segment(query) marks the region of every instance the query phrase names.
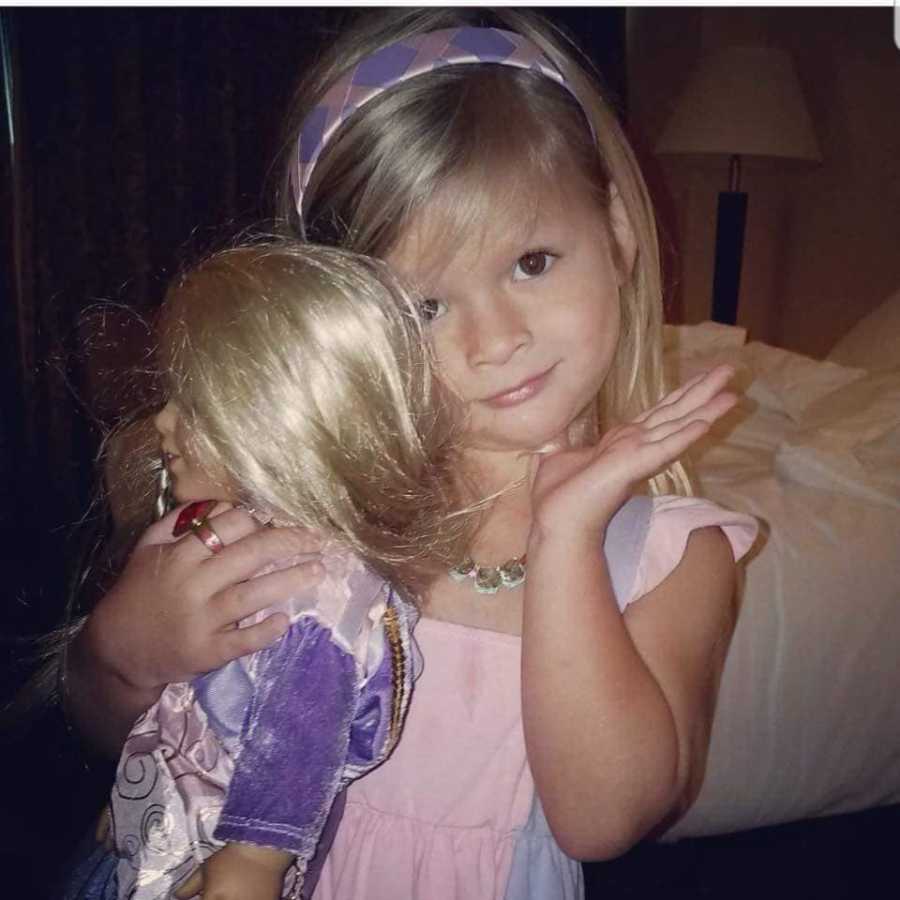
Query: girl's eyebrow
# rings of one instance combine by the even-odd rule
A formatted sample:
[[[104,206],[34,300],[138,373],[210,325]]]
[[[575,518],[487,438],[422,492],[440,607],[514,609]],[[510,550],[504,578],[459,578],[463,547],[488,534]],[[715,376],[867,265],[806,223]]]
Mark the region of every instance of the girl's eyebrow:
[[[539,207],[533,210],[527,217],[522,219],[509,233],[509,245],[508,252],[513,253],[523,249],[532,250],[541,248],[545,245],[558,242],[561,230],[560,223],[564,218],[561,214],[554,212],[550,215],[546,209]]]
[[[532,227],[516,234],[509,240],[498,246],[498,261],[504,264],[515,262],[524,254],[557,248],[560,242],[559,230],[542,222],[535,221]]]

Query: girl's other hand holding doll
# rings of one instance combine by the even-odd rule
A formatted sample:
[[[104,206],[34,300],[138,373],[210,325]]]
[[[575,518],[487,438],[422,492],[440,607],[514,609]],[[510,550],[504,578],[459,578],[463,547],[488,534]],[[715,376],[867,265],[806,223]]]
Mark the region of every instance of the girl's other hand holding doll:
[[[208,554],[198,541],[173,542],[171,534],[177,513],[172,513],[148,528],[116,583],[100,601],[68,652],[65,702],[91,742],[109,755],[116,755],[135,718],[155,702],[166,683],[188,681],[233,659],[259,650],[275,642],[287,629],[287,618],[278,612],[249,627],[238,628],[236,623],[271,604],[273,598],[307,589],[321,580],[321,567],[313,561],[255,579],[250,576],[276,561],[320,549],[321,539],[305,529],[265,529],[246,512],[223,503],[216,507],[211,518],[226,547],[212,566],[206,565]],[[207,499],[194,493],[182,494],[182,500]]]

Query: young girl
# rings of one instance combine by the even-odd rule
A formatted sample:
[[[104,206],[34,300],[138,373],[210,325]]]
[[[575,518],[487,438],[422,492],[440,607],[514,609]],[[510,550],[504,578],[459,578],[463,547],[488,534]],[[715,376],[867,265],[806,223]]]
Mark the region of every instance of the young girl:
[[[193,501],[168,525],[182,552],[215,567],[224,542],[208,517],[217,499],[252,506],[257,518],[277,524],[300,524],[334,536],[320,554],[306,555],[323,577],[304,591],[272,595],[270,607],[290,617],[290,628],[278,644],[187,683],[172,684],[131,730],[120,759],[110,805],[119,898],[207,897],[247,900],[308,896],[315,879],[307,872],[339,793],[347,784],[384,760],[398,739],[412,685],[413,667],[409,639],[415,608],[387,583],[416,587],[459,528],[446,515],[453,492],[447,473],[450,445],[441,405],[433,399],[428,353],[414,306],[383,266],[340,250],[277,242],[230,249],[202,263],[171,287],[164,304],[161,352],[171,385],[169,402],[154,419],[176,501]]]
[[[288,169],[294,229],[307,237],[384,258],[420,290],[440,373],[466,410],[459,485],[488,506],[465,558],[429,588],[415,637],[426,662],[398,749],[386,763],[350,787],[342,821],[316,890],[315,898],[576,898],[584,893],[578,859],[607,859],[672,822],[688,808],[700,788],[720,675],[736,616],[734,563],[755,539],[754,521],[693,498],[679,456],[735,403],[722,367],[665,396],[661,364],[661,285],[653,214],[638,167],[615,117],[577,56],[533,16],[507,9],[480,19],[469,10],[389,11],[361,24],[334,45],[301,88],[292,118]],[[112,672],[152,694],[155,672],[203,663],[203,654],[180,649],[138,666],[108,651],[101,666],[76,668],[76,713],[86,685],[99,685],[120,710],[139,705],[141,690],[114,693]],[[142,622],[137,606],[150,581],[137,563],[93,616],[81,647],[101,647],[117,614]],[[210,613],[201,644],[225,654],[216,631],[222,619]],[[222,583],[205,589],[192,612],[213,608]],[[111,743],[114,729],[94,731]],[[183,568],[176,577],[200,582]]]

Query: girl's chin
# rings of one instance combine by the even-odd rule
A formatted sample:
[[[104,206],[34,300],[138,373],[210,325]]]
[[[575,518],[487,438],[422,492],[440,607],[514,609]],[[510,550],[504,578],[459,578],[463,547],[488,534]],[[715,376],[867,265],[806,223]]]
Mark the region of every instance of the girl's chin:
[[[559,408],[552,410],[535,409],[521,412],[516,416],[501,417],[481,423],[473,422],[473,427],[466,439],[466,448],[483,452],[521,454],[548,453],[592,443],[590,439],[592,416],[590,407],[573,414],[571,409]]]
[[[560,430],[552,429],[523,429],[518,433],[512,430],[504,434],[475,433],[465,442],[465,450],[480,453],[486,452],[515,455],[556,452],[573,446],[571,430],[563,426]]]

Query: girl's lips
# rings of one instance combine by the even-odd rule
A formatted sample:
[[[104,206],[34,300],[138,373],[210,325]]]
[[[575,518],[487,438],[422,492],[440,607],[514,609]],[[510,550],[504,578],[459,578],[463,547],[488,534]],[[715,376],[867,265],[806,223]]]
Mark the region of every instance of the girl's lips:
[[[518,405],[530,399],[542,390],[555,366],[552,366],[542,373],[527,380],[509,390],[488,398],[482,401],[485,405],[495,408],[506,408]]]

